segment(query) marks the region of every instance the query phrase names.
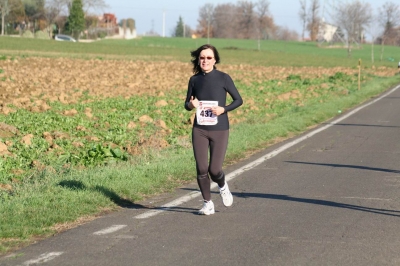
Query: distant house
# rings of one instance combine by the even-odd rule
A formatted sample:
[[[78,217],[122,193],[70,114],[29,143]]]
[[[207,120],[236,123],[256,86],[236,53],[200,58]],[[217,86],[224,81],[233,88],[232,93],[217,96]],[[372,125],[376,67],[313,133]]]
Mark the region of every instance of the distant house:
[[[119,25],[117,21],[117,19],[115,15],[110,13],[104,13],[103,15],[99,17],[99,22],[98,27],[104,29],[106,29],[108,33],[108,37],[114,38],[131,39],[136,38],[137,36],[135,27],[131,30],[130,28],[123,25]]]
[[[119,32],[119,37],[125,39],[132,39],[137,37],[136,27],[135,20],[131,18],[127,19],[123,19],[120,23]]]
[[[112,28],[117,26],[117,19],[115,15],[110,13],[104,13],[103,15],[99,17],[99,27],[106,28]]]
[[[133,29],[131,32],[131,29],[126,27],[125,28],[123,27],[119,27],[119,37],[125,39],[133,39],[137,37],[136,29]]]
[[[332,41],[338,29],[338,27],[328,23],[322,22],[320,25],[317,39],[319,40],[317,41],[324,42],[322,41],[330,42]]]
[[[107,34],[108,36],[118,34],[118,28],[117,19],[115,15],[110,13],[104,13],[103,15],[98,17],[98,22],[97,26],[98,30],[105,32],[107,32]]]

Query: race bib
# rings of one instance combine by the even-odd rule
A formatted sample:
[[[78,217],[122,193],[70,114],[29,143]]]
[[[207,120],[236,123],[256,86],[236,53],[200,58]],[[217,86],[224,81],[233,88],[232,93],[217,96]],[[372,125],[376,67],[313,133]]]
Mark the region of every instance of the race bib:
[[[199,125],[216,125],[218,122],[218,117],[212,113],[212,112],[211,108],[214,107],[218,106],[218,101],[199,101],[199,104],[196,111],[197,123]]]

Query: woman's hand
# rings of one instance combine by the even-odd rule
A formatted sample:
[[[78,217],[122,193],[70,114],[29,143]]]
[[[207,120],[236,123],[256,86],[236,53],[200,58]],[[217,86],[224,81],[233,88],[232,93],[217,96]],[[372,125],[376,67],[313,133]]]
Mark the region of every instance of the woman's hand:
[[[191,106],[192,110],[193,108],[197,108],[199,104],[199,103],[198,99],[193,97],[192,95],[190,101]]]
[[[217,116],[218,116],[224,113],[225,111],[225,109],[224,108],[220,106],[215,106],[217,107],[212,107],[211,109],[213,114]]]

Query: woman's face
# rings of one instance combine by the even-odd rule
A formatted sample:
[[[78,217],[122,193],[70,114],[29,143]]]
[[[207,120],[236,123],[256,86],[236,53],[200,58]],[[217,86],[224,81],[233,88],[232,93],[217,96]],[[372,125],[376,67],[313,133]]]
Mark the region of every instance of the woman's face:
[[[213,70],[214,65],[216,61],[215,62],[214,54],[212,50],[208,48],[209,49],[202,50],[199,56],[199,63],[201,68],[203,72],[207,73]]]

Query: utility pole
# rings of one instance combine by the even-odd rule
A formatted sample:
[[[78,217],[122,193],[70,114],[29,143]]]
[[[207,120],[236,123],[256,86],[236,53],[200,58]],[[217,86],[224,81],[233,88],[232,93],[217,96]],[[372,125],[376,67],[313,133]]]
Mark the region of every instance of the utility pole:
[[[163,11],[163,23],[162,36],[165,37],[165,8]]]
[[[207,43],[210,44],[209,38],[210,28],[210,11],[208,11],[208,20],[207,35],[207,41],[208,39]]]
[[[183,28],[183,35],[184,39],[186,35],[185,33],[186,29],[185,25],[184,18],[182,18]]]

